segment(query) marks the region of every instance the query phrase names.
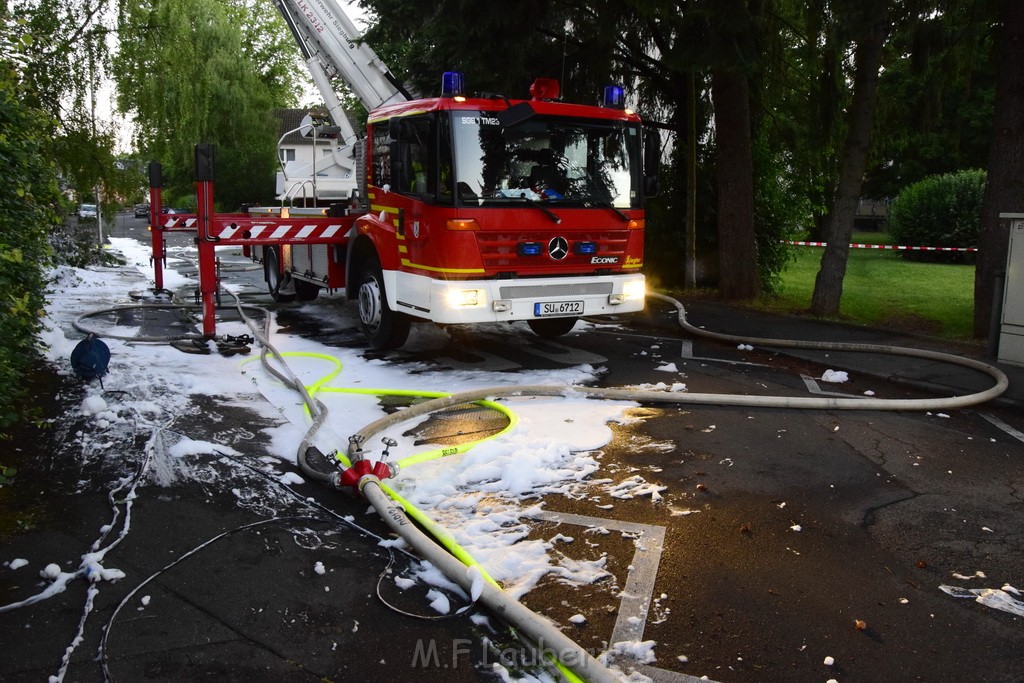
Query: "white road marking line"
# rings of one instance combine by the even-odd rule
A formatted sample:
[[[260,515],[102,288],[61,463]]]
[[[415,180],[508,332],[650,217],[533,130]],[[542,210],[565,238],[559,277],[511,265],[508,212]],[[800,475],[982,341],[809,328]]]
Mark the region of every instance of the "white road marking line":
[[[590,528],[599,527],[621,532],[637,534],[636,551],[630,564],[633,569],[626,580],[615,625],[609,642],[641,641],[652,601],[656,577],[665,539],[665,527],[575,514],[549,511],[541,511],[532,518],[559,523],[571,524]],[[670,671],[650,666],[642,665],[636,670],[657,683],[708,683],[708,679],[701,679],[687,674]]]
[[[1016,429],[997,418],[991,415],[980,413],[981,416],[992,424],[1019,441],[1024,442],[1024,433]]]
[[[642,640],[643,633],[652,599],[656,577],[665,538],[665,527],[558,512],[542,511],[537,515],[538,519],[587,527],[600,527],[621,532],[639,534],[636,545],[636,551],[630,564],[633,568],[626,580],[616,621],[610,642]]]
[[[817,395],[834,397],[849,398],[866,398],[860,395],[837,392],[831,392],[822,390],[815,379],[807,375],[801,374],[801,377],[809,393]]]

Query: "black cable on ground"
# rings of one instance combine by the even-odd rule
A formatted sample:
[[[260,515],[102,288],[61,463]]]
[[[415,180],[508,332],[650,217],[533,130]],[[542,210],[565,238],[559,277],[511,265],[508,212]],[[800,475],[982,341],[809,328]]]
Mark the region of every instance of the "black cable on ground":
[[[109,682],[114,681],[108,666],[107,642],[115,620],[121,610],[141,589],[166,572],[205,548],[226,537],[242,531],[274,523],[300,521],[310,521],[329,522],[323,518],[311,516],[277,516],[237,527],[217,535],[190,550],[148,577],[128,593],[121,601],[114,610],[103,629],[98,654],[105,681]]]
[[[459,617],[476,607],[476,601],[471,601],[453,613],[432,615],[413,613],[402,609],[387,600],[381,593],[381,585],[392,569],[396,557],[395,550],[405,555],[410,560],[423,561],[420,557],[403,548],[388,545],[383,547],[388,551],[389,559],[385,568],[379,575],[376,587],[376,595],[383,605],[401,615],[427,621],[442,621]],[[353,529],[375,539],[380,543],[388,543],[390,539],[386,539],[344,517],[315,501],[303,496],[283,482],[229,454],[214,450],[215,453],[254,473],[263,477],[276,486],[282,488],[301,503],[321,511]]]

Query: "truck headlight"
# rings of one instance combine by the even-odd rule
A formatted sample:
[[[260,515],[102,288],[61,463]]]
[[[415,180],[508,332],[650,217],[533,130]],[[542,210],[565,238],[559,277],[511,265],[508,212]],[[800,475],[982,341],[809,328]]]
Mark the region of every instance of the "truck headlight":
[[[457,290],[453,289],[448,291],[447,296],[449,307],[456,308],[477,307],[482,305],[485,300],[485,294],[482,290],[474,289]]]
[[[645,298],[646,295],[645,280],[633,280],[625,283],[623,287],[623,293],[626,300],[641,300]]]
[[[610,294],[608,300],[609,304],[614,305],[625,303],[626,301],[641,300],[645,297],[645,280],[634,280],[624,283],[622,292],[617,294]]]

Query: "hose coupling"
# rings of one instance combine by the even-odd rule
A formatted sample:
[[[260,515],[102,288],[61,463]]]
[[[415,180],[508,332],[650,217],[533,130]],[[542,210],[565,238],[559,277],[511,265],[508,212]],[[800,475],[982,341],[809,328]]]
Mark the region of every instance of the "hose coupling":
[[[365,440],[364,436],[358,433],[349,436],[348,454],[353,457],[350,458],[353,460],[360,460],[363,449],[362,450],[362,445]]]
[[[369,477],[380,480],[391,477],[394,473],[392,467],[381,461],[376,462],[369,460],[358,460],[350,467],[341,472],[335,484],[340,488],[349,488],[355,490],[361,490],[364,480]]]

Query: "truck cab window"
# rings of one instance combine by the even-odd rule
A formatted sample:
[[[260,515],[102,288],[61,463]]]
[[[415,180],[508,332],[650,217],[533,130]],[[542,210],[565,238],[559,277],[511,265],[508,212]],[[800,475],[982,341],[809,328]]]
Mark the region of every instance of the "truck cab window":
[[[452,120],[458,197],[460,201],[489,204],[530,201],[575,206],[606,205],[621,209],[639,208],[642,204],[639,126],[629,123],[535,116],[507,127],[491,112],[454,112]]]
[[[390,151],[391,158],[392,190],[401,193],[420,197],[426,199],[432,199],[438,194],[438,150],[435,120],[433,116],[415,116],[392,120]]]
[[[391,183],[391,154],[390,145],[391,141],[389,121],[374,123],[372,129],[371,156],[372,166],[370,172],[369,184],[382,187]]]

